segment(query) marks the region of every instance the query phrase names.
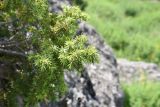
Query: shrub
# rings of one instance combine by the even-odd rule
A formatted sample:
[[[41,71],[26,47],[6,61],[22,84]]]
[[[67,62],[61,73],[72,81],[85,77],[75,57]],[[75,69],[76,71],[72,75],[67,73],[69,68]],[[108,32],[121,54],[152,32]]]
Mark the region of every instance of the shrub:
[[[66,90],[66,85],[64,81],[64,70],[76,70],[80,72],[82,71],[83,65],[85,63],[92,63],[97,61],[97,53],[95,48],[91,46],[86,46],[87,39],[86,36],[82,35],[75,37],[78,25],[77,20],[86,20],[87,17],[86,14],[82,13],[79,8],[75,7],[65,7],[63,11],[60,15],[55,14],[48,11],[48,0],[2,0],[0,3],[1,12],[0,17],[0,35],[0,61],[9,63],[17,66],[17,70],[13,73],[16,75],[4,75],[3,79],[7,79],[7,83],[4,84],[8,86],[4,88],[3,93],[0,89],[0,93],[5,101],[7,107],[16,107],[16,100],[17,96],[21,96],[26,107],[28,107],[42,101],[46,102],[52,100],[56,100],[60,98],[65,94]],[[4,74],[9,73],[7,70],[3,70]],[[3,71],[0,71],[2,75]]]

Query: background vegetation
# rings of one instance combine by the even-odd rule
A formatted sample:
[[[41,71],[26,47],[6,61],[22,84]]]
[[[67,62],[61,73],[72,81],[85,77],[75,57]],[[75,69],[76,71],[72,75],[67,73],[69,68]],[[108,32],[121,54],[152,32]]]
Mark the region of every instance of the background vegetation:
[[[158,82],[141,81],[139,82],[133,82],[132,84],[128,84],[122,85],[124,92],[125,96],[124,103],[124,107],[160,107],[160,83]]]
[[[86,10],[90,16],[90,23],[94,25],[99,32],[103,35],[105,39],[112,47],[115,51],[117,56],[119,57],[126,58],[133,60],[144,60],[144,61],[160,63],[160,2],[159,2],[155,0],[99,0],[89,0],[88,3]]]

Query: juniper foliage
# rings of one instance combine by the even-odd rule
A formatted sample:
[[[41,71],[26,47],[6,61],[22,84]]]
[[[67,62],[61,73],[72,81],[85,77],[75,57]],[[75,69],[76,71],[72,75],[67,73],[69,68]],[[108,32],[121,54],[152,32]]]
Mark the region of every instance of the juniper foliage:
[[[48,11],[48,0],[0,0],[0,39],[0,61],[4,61],[14,64],[18,64],[18,70],[16,67],[15,75],[11,75],[7,77],[8,83],[7,87],[5,87],[5,91],[1,91],[3,96],[1,99],[5,100],[6,106],[11,107],[16,107],[16,102],[17,95],[22,97],[26,107],[33,105],[33,106],[38,102],[45,101],[56,100],[62,97],[67,89],[64,80],[64,70],[72,70],[81,71],[84,63],[94,63],[97,59],[97,53],[95,48],[91,46],[86,46],[87,39],[85,35],[75,36],[77,27],[78,27],[77,20],[86,20],[87,18],[86,14],[82,13],[78,7],[64,7],[63,12],[59,15],[52,13]]]

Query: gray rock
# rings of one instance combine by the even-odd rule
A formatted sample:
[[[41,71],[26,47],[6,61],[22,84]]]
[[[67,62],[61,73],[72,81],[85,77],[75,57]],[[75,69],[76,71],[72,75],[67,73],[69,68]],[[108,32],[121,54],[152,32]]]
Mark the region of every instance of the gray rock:
[[[66,5],[70,6],[71,5],[71,1],[73,0],[48,0],[50,5],[50,6],[49,10],[57,13],[61,11],[62,11],[62,5]]]
[[[126,82],[130,83],[131,81],[135,81],[143,79],[148,80],[153,80],[155,81],[160,80],[160,70],[158,66],[159,65],[157,65],[153,63],[149,63],[138,61],[129,61],[125,59],[118,59],[118,69],[120,72],[120,79],[122,82]]]

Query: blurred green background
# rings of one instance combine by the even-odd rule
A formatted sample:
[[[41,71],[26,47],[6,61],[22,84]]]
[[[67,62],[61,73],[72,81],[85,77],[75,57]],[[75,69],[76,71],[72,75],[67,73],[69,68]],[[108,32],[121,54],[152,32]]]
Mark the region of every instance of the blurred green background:
[[[88,4],[85,10],[89,15],[90,17],[89,22],[96,27],[96,28],[100,34],[104,36],[105,41],[113,48],[117,56],[117,57],[131,59],[129,60],[134,60],[138,61],[141,60],[149,62],[154,62],[158,64],[160,64],[160,2],[159,2],[155,0],[87,0]]]

